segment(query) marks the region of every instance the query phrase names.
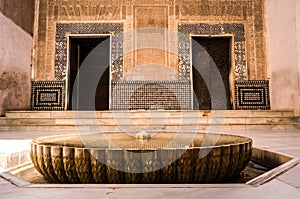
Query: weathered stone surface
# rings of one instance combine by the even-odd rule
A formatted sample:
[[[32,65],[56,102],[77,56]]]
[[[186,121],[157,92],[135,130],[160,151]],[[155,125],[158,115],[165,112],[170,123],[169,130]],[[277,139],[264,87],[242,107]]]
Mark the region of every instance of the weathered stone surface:
[[[300,24],[300,1],[296,0],[292,0],[285,2],[278,0],[266,1],[266,7],[267,33],[266,37],[268,44],[268,56],[269,74],[271,79],[270,82],[271,104],[273,109],[296,109],[299,115],[300,106],[299,95],[300,94],[299,85],[300,52],[300,26],[297,24]]]
[[[19,27],[8,19],[0,12],[0,36],[1,40],[0,45],[0,115],[4,114],[6,110],[15,109],[13,110],[24,109],[29,109],[30,103],[30,76],[31,54],[31,46],[32,39],[30,35],[24,31]]]

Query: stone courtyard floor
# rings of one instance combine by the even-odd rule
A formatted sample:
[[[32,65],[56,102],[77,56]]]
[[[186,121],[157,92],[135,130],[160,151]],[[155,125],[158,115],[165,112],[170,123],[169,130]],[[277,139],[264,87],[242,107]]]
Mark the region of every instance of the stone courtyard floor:
[[[111,199],[128,198],[132,199],[155,198],[209,198],[236,199],[234,198],[251,199],[280,199],[284,198],[293,199],[300,199],[300,165],[298,165],[268,182],[262,185],[256,187],[242,184],[217,184],[191,185],[187,184],[181,185],[68,185],[62,186],[56,185],[46,186],[17,186],[1,177],[0,178],[0,198],[75,198],[104,198]],[[261,148],[286,154],[296,157],[300,157],[300,130],[251,130],[247,131],[232,131],[229,133],[247,136],[252,138],[254,142],[254,147]],[[0,154],[9,153],[13,151],[17,151],[28,146],[30,139],[41,136],[50,135],[50,132],[0,131]],[[63,132],[51,132],[51,135],[71,132],[65,131]]]

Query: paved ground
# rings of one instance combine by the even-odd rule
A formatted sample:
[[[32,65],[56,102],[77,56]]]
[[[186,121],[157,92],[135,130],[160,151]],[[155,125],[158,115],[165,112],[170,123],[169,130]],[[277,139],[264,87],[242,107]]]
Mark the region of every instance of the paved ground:
[[[245,185],[202,185],[198,186],[188,185],[165,186],[163,185],[137,185],[121,186],[115,185],[105,186],[91,185],[88,187],[77,186],[44,188],[42,187],[18,187],[0,177],[0,198],[90,198],[106,198],[110,199],[121,198],[141,199],[146,198],[212,198],[233,199],[237,198],[250,199],[280,199],[284,198],[295,199],[300,199],[300,165],[296,166],[266,184],[256,187]],[[259,130],[253,131],[242,131],[230,132],[236,134],[250,136],[254,141],[254,146],[291,155],[296,157],[300,157],[300,130]],[[50,132],[12,132],[0,131],[0,154],[18,150],[28,147],[29,139],[43,135],[48,135]],[[24,140],[22,141],[14,141],[16,140]]]

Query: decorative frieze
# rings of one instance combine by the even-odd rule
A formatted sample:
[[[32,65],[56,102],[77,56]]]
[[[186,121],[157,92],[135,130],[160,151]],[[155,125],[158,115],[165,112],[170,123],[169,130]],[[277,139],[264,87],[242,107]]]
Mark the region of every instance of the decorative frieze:
[[[57,12],[59,17],[63,18],[68,17],[74,18],[75,17],[80,17],[93,16],[98,19],[115,18],[119,18],[120,16],[120,7],[109,5],[92,5],[91,7],[80,5],[68,5],[60,6],[56,5],[54,8],[56,13]]]
[[[48,3],[53,5],[54,20],[74,19],[79,20],[89,19],[92,20],[119,20],[121,19],[121,15],[122,9],[121,5],[112,4],[112,2],[104,1],[87,0],[83,1],[70,0],[70,1],[53,0],[53,1]]]

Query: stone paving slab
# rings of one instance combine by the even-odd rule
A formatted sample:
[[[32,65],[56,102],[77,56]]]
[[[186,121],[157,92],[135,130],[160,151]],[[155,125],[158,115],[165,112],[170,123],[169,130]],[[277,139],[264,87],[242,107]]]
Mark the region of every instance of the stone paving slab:
[[[250,187],[246,188],[175,188],[145,188],[111,189],[105,188],[101,189],[93,188],[87,188],[83,189],[79,188],[58,188],[54,189],[36,188],[12,188],[10,193],[6,192],[2,196],[5,198],[51,198],[102,198],[115,199],[113,198],[124,199],[146,199],[155,198],[159,199],[178,198],[178,199],[185,198],[194,199],[199,198],[220,199],[218,198],[227,199],[239,198],[248,199],[258,198],[269,199],[280,198],[299,199],[300,195],[300,190],[290,186],[278,180],[274,180],[266,184],[257,188]]]
[[[299,189],[300,187],[300,165],[299,165],[295,167],[289,170],[289,171],[278,177],[278,180],[283,181],[283,182],[292,186]]]

